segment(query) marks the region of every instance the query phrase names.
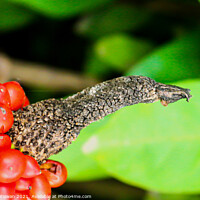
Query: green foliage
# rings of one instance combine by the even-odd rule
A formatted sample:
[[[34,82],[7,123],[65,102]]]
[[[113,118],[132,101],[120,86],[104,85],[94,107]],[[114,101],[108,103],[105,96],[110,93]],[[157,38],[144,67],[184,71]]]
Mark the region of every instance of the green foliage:
[[[10,0],[8,1],[16,3],[20,5],[26,6],[26,7],[36,11],[36,12],[40,13],[49,17],[59,18],[73,16],[89,10],[91,10],[101,5],[103,5],[106,3],[113,1],[114,0],[86,0],[82,1],[78,0],[57,0],[59,1],[51,0]]]
[[[199,92],[200,80],[192,80],[174,83],[177,85],[191,89],[193,96],[189,104],[184,101],[171,104],[166,108],[161,106],[160,103],[150,104],[143,104],[127,107],[122,109],[100,121],[93,123],[82,131],[76,142],[60,154],[54,156],[55,159],[64,160],[69,167],[71,174],[70,180],[87,180],[110,176],[131,185],[140,187],[147,190],[156,191],[164,193],[196,193],[200,192],[200,166],[199,157],[200,153],[199,144],[199,131],[200,127],[199,123],[200,111]],[[199,76],[199,59],[198,55],[199,49],[199,30],[177,40],[157,50],[141,61],[143,67],[142,75],[147,75],[163,82],[187,78],[191,78]],[[134,40],[126,35],[119,34],[114,36],[107,36],[97,41],[95,51],[91,50],[91,66],[100,59],[99,67],[105,63],[108,68],[111,65],[122,66],[131,56],[131,52],[141,49],[135,47]],[[102,58],[97,54],[103,50],[99,47],[104,42],[107,49],[106,56]],[[130,73],[134,73],[137,68],[133,69]],[[116,48],[115,43],[121,48]],[[80,165],[76,165],[79,160]],[[153,70],[149,71],[154,66]],[[98,41],[105,41],[101,43]],[[112,55],[119,55],[115,57]],[[190,197],[185,196],[186,199]]]
[[[84,72],[86,75],[94,77],[98,79],[103,79],[107,76],[108,76],[111,70],[112,68],[113,70],[113,66],[110,65],[104,62],[99,58],[94,49],[94,47],[90,47],[92,48],[89,48],[86,58],[86,60],[84,66]]]
[[[9,1],[1,0],[0,3],[0,32],[9,31],[17,28],[27,24],[31,22],[34,17],[31,12],[29,12],[25,9],[8,2]]]
[[[102,11],[102,10],[99,11],[86,16],[85,17],[80,19],[80,20],[76,25],[76,29],[77,33],[85,36],[91,38],[97,38],[101,37],[105,35],[126,31],[137,29],[144,25],[146,23],[151,19],[152,14],[148,12],[145,10],[134,7],[132,5],[124,4],[119,4],[115,5],[111,6],[113,7],[108,7]]]
[[[130,70],[128,74],[132,74],[143,75],[148,76],[158,81],[163,82],[170,82],[183,79],[187,79],[196,77],[196,78],[200,77],[200,69],[199,65],[200,61],[199,57],[200,53],[200,29],[195,31],[158,49],[150,55],[144,59]]]
[[[199,156],[200,152],[199,145],[199,117],[200,110],[199,93],[200,81],[196,80],[175,83],[180,86],[190,88],[193,96],[189,103],[184,101],[169,105],[167,108],[162,107],[160,103],[150,104],[143,104],[127,107],[122,109],[100,121],[93,123],[82,131],[76,142],[58,155],[52,157],[63,162],[67,165],[70,172],[70,180],[87,180],[99,178],[108,175],[116,178],[123,182],[150,190],[168,193],[196,193],[200,191],[200,169]]]
[[[148,193],[146,197],[145,196],[144,200],[199,200],[200,198],[200,197],[196,195],[192,195],[176,194],[166,194],[152,193]]]
[[[200,81],[189,81],[182,83],[175,83],[177,85],[189,88],[192,90],[193,97],[189,103],[183,101],[168,106],[168,108],[163,107],[158,103],[146,105],[144,104],[124,108],[109,117],[109,121],[96,130],[94,134],[87,140],[83,146],[86,154],[90,156],[95,160],[106,170],[108,174],[122,181],[132,185],[141,187],[150,190],[169,193],[196,193],[200,191],[200,166],[199,157],[200,153],[199,130],[200,104],[199,100],[200,96],[199,93]]]
[[[112,35],[102,38],[96,43],[94,48],[96,54],[101,61],[112,66],[118,71],[123,71],[128,68],[131,64],[135,63],[150,51],[153,47],[153,45],[149,42],[142,40],[136,39],[127,35],[119,34],[115,34],[117,35]]]
[[[113,34],[108,36],[100,38],[101,39],[97,40],[93,46],[89,48],[86,58],[84,69],[84,73],[93,77],[106,79],[110,75],[114,72],[118,72],[122,73],[129,69],[132,64],[136,63],[140,60],[152,50],[154,46],[151,42],[132,37],[126,34]]]

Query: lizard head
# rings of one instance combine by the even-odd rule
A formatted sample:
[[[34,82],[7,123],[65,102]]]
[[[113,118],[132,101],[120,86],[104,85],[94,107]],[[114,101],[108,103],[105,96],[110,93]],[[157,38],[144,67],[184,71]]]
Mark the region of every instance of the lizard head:
[[[190,90],[188,89],[183,88],[176,86],[171,85],[167,85],[159,83],[157,86],[157,91],[158,97],[160,100],[162,105],[166,106],[170,103],[172,103],[178,101],[179,99],[186,98],[187,102],[192,96],[190,94]]]

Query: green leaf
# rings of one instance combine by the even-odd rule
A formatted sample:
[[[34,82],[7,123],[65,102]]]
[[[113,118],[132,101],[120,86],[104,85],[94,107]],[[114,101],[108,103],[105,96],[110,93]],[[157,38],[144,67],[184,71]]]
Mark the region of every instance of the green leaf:
[[[200,192],[200,135],[199,131],[200,127],[199,118],[200,120],[200,95],[199,91],[200,85],[200,80],[195,80],[176,83],[176,85],[191,89],[193,97],[189,103],[185,101],[180,101],[170,105],[166,108],[159,103],[149,104],[142,104],[126,107],[109,116],[109,121],[96,130],[92,136],[87,140],[83,146],[85,154],[96,160],[111,176],[123,182],[149,190],[165,193],[196,193]]]
[[[153,15],[146,11],[132,6],[133,5],[123,4],[119,4],[117,5],[113,5],[112,7],[108,7],[104,9],[86,16],[79,21],[75,26],[77,33],[86,36],[90,38],[96,38],[101,37],[108,34],[114,33],[136,29],[144,25],[151,17]]]
[[[9,1],[17,3],[27,7],[31,9],[49,17],[53,17],[58,18],[73,16],[89,10],[91,10],[107,3],[112,1],[114,0],[86,0],[82,1],[78,0],[60,0],[58,1],[52,0],[10,0]]]
[[[136,39],[123,34],[115,34],[117,35],[113,35],[105,37],[101,39],[96,43],[94,48],[95,48],[96,55],[104,62],[112,66],[119,71],[124,71],[132,64],[136,62],[149,52],[153,47],[153,45],[149,42],[142,40]]]
[[[144,200],[199,200],[200,198],[198,195],[193,195],[177,194],[164,194],[154,193],[150,192],[152,193],[148,193],[146,197],[145,196]]]
[[[9,31],[15,29],[16,29],[27,24],[31,22],[33,18],[34,17],[32,13],[28,12],[29,11],[25,9],[8,2],[4,0],[1,0],[0,3],[0,32]]]
[[[150,77],[160,82],[171,82],[181,80],[183,79],[196,78],[200,77],[200,39],[199,34],[200,36],[200,29],[185,36],[166,45],[157,50],[137,64],[133,66],[131,70],[127,73],[130,75],[142,75]]]
[[[89,76],[95,77],[97,79],[106,79],[106,78],[111,72],[112,66],[111,66],[104,62],[100,59],[98,57],[95,53],[93,48],[91,47],[89,47],[89,50],[86,56],[86,60],[84,66],[84,74],[88,75]]]
[[[83,149],[82,147],[84,142],[88,140],[89,137],[91,137],[102,123],[97,122],[95,125],[91,124],[91,126],[87,127],[87,129],[82,130],[81,133],[75,141],[67,148],[58,154],[54,155],[49,158],[50,159],[56,160],[62,162],[67,168],[68,172],[68,176],[67,180],[70,181],[86,181],[91,180],[100,179],[108,177],[107,173],[102,169],[97,162],[89,157],[83,153]],[[105,121],[104,119],[103,124],[106,123],[106,119]]]

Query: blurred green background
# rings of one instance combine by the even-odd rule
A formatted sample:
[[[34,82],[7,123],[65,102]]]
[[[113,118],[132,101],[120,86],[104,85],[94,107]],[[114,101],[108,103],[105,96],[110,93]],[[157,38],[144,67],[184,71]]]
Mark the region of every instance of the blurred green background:
[[[84,88],[105,80],[124,75],[141,75],[148,76],[160,82],[174,84],[191,89],[192,98],[189,103],[183,101],[170,105],[166,108],[162,107],[160,103],[138,105],[124,108],[98,122],[92,124],[83,130],[77,140],[65,150],[50,158],[63,162],[68,170],[68,181],[61,187],[53,190],[53,194],[84,195],[91,195],[92,199],[175,200],[195,200],[200,199],[200,79],[200,4],[197,0],[54,0],[0,0],[0,81],[18,80],[25,89],[27,95],[32,103],[44,99],[54,97],[66,97]]]

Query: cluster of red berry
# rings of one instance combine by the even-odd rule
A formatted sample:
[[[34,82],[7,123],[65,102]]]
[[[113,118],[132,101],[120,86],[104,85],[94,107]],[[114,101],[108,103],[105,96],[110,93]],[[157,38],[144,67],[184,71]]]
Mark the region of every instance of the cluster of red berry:
[[[18,82],[12,81],[0,85],[0,199],[13,200],[28,199],[32,199],[36,200],[41,199],[50,199],[51,192],[51,188],[59,187],[61,185],[66,181],[67,177],[67,169],[63,164],[56,161],[50,160],[40,166],[34,158],[24,154],[18,150],[14,149],[11,149],[11,140],[9,136],[5,134],[12,126],[14,120],[12,111],[15,111],[29,105],[29,101],[25,94],[23,89]]]

